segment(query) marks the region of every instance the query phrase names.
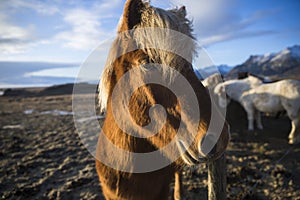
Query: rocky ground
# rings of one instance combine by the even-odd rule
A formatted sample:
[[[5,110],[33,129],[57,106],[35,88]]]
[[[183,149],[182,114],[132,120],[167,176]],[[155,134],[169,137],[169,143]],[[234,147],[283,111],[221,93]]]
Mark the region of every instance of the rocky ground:
[[[75,128],[72,113],[72,99],[70,95],[33,97],[0,97],[0,199],[103,199],[94,165],[94,158],[84,146]],[[300,199],[300,145],[291,146],[287,144],[287,138],[290,127],[288,118],[283,116],[278,119],[271,117],[264,117],[263,122],[265,126],[265,131],[245,132],[246,122],[243,110],[235,104],[230,104],[227,120],[232,124],[232,140],[227,153],[227,199]],[[207,166],[203,164],[193,168],[187,168],[183,173],[187,199],[207,199]]]

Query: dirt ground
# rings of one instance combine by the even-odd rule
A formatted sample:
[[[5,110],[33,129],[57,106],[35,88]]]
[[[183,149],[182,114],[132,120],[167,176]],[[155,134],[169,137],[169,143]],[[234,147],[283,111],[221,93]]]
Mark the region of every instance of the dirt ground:
[[[61,96],[35,97],[26,98],[14,97],[0,97],[0,199],[103,199],[96,172],[94,159],[83,145],[74,126],[72,112],[72,100],[70,94]],[[288,118],[284,116],[278,117],[263,117],[264,131],[245,132],[247,123],[244,111],[235,102],[229,105],[227,118],[231,125],[232,135],[232,140],[227,152],[227,199],[300,199],[300,145],[287,145],[287,139],[290,128],[290,123]],[[205,163],[192,168],[188,168],[183,172],[184,178],[184,185],[187,199],[207,199],[207,168]]]

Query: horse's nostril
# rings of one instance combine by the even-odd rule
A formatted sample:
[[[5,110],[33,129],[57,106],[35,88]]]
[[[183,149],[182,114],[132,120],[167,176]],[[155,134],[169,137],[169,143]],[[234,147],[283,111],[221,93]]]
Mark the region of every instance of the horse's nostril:
[[[217,152],[217,145],[215,145],[211,150],[209,153],[209,157],[213,157]]]
[[[212,141],[204,140],[204,138],[201,142],[202,151],[206,156],[206,157],[210,158],[208,157],[213,157],[213,156],[217,151],[217,144],[215,144],[212,148],[212,144],[210,142]],[[210,143],[208,146],[207,142],[208,143]],[[205,142],[207,143],[205,144],[204,142]]]
[[[218,141],[218,137],[213,133],[207,133],[203,139],[201,141],[198,148],[200,153],[205,157],[206,157],[210,155],[214,152],[216,151],[216,145]]]

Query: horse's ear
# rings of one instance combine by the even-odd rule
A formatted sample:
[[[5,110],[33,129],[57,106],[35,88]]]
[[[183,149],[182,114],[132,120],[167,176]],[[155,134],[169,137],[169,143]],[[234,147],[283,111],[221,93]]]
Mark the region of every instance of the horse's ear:
[[[225,86],[221,83],[217,85],[214,90],[214,93],[219,94],[225,93]]]
[[[180,16],[185,17],[186,17],[187,14],[185,6],[182,6],[182,7],[178,9],[178,12]]]
[[[125,5],[123,14],[120,25],[118,31],[119,32],[127,31],[133,29],[134,26],[140,23],[141,19],[141,15],[145,6],[146,6],[144,2],[141,0],[127,0],[126,4]]]

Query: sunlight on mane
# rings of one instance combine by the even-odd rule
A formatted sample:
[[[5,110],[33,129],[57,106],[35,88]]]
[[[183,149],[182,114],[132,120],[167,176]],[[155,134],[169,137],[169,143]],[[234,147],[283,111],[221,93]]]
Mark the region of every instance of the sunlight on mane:
[[[149,58],[152,62],[161,64],[161,70],[164,78],[170,82],[174,80],[174,75],[170,69],[170,65],[180,72],[182,69],[182,58],[185,58],[189,63],[193,63],[193,59],[197,54],[196,49],[198,48],[192,32],[193,31],[191,22],[186,17],[186,11],[184,7],[178,9],[166,10],[161,9],[150,6],[148,3],[145,3],[145,8],[142,10],[140,23],[134,26],[133,29],[128,31],[119,33],[119,37],[114,41],[103,72],[101,78],[98,90],[99,90],[98,100],[99,100],[100,111],[103,113],[106,111],[107,101],[110,84],[109,80],[111,76],[114,60],[128,51],[122,44],[122,38],[127,37],[135,43],[136,49],[141,49]],[[119,25],[119,32],[121,26],[122,16]]]

